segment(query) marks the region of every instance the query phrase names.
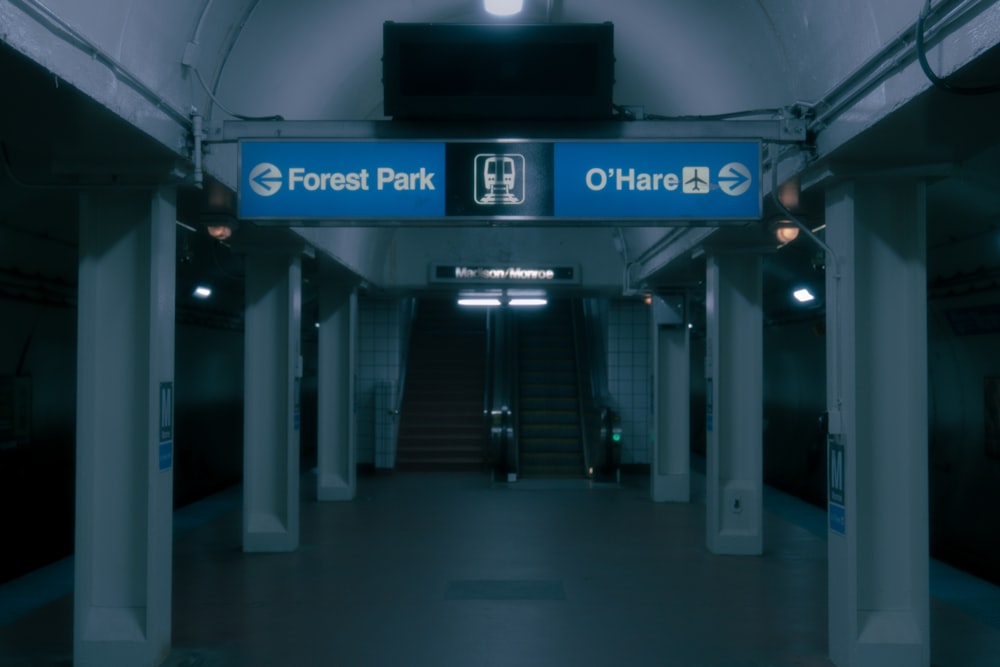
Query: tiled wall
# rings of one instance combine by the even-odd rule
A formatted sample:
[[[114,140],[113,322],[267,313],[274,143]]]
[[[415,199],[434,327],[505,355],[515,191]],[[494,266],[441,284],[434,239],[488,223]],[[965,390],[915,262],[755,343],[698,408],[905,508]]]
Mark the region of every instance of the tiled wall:
[[[607,333],[608,368],[608,384],[614,407],[621,415],[622,437],[622,464],[647,464],[651,462],[651,437],[652,433],[651,392],[652,355],[650,339],[650,327],[651,307],[639,300],[617,300],[611,302],[608,312]]]
[[[356,385],[355,389],[357,448],[358,464],[375,464],[375,398],[376,386],[382,382],[392,383],[391,391],[398,395],[404,346],[405,332],[409,325],[405,301],[377,299],[359,297],[358,310]]]

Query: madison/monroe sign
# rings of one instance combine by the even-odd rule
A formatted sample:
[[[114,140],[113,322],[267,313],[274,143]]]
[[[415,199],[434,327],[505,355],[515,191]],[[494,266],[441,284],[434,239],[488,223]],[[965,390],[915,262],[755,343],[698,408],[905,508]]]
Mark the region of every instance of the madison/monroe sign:
[[[571,266],[492,266],[433,265],[430,278],[432,282],[477,283],[487,284],[496,283],[510,284],[527,283],[570,284],[579,282],[578,268]]]
[[[410,220],[457,222],[464,220],[557,221],[631,220],[653,224],[666,221],[717,223],[761,218],[760,141],[452,141],[242,140],[239,145],[239,217],[271,224],[356,224],[376,220],[404,222]]]

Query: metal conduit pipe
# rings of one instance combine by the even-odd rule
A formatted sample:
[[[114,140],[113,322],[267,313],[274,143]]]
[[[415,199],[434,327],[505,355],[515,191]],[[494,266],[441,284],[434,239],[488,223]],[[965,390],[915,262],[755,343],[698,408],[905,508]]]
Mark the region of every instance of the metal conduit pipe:
[[[183,128],[188,129],[192,126],[187,113],[175,107],[161,95],[156,92],[117,60],[71,26],[38,0],[10,0],[34,18],[56,36],[62,37],[90,55],[103,64],[120,80],[162,111]]]
[[[820,131],[852,105],[886,80],[906,63],[917,61],[917,44],[916,35],[921,19],[919,15],[907,30],[884,46],[866,61],[851,75],[822,96],[820,100],[811,106],[817,110],[816,116],[808,121],[808,130],[814,133]],[[984,5],[980,0],[944,0],[923,18],[924,42],[928,42],[953,26],[966,21],[969,14]]]

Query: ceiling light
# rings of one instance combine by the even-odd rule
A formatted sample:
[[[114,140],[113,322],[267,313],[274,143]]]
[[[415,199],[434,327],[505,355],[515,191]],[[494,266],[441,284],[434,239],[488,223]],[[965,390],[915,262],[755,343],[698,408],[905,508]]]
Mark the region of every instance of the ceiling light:
[[[513,298],[508,302],[511,307],[541,306],[547,305],[547,299],[541,298]]]
[[[228,214],[222,213],[203,213],[201,216],[201,221],[209,235],[218,240],[223,241],[231,237],[239,226],[237,219]]]
[[[199,285],[195,287],[193,292],[193,296],[200,299],[206,299],[211,296],[213,290],[209,287],[204,285]]]
[[[782,225],[777,227],[775,231],[777,239],[782,243],[789,243],[795,240],[799,234],[799,230],[797,226],[791,225]]]
[[[778,198],[782,205],[788,209],[793,210],[798,209],[801,193],[799,180],[797,176],[781,184],[778,191]]]
[[[232,228],[226,225],[213,225],[205,227],[210,236],[218,240],[225,240],[231,237],[232,233]]]
[[[458,305],[468,307],[489,307],[500,306],[501,304],[500,300],[496,298],[478,297],[469,297],[467,298],[461,298],[457,300]]]
[[[807,303],[812,302],[816,298],[811,291],[807,288],[801,288],[793,291],[793,297],[800,303]]]
[[[484,0],[484,6],[487,12],[496,16],[510,16],[519,13],[523,7],[523,0]]]

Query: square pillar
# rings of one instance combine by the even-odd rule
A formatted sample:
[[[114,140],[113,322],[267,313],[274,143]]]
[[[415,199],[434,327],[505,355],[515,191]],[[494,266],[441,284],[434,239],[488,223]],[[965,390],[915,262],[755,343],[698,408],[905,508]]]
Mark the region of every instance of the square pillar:
[[[654,381],[653,379],[654,442],[651,466],[651,497],[654,502],[690,502],[690,357],[689,330],[685,321],[665,323],[654,313],[652,329]]]
[[[317,445],[318,452],[317,497],[320,501],[351,501],[356,495],[356,457],[354,396],[358,310],[356,289],[350,286],[327,284],[323,282],[320,287],[319,306],[318,400],[323,409],[319,410]]]
[[[276,253],[247,255],[246,267],[245,368],[243,519],[243,551],[248,552],[279,552],[296,550],[299,540],[300,467],[299,451],[301,352],[301,270],[299,257]]]
[[[159,665],[170,652],[171,616],[173,476],[173,410],[176,236],[174,191],[104,190],[83,193],[80,199],[76,483],[73,659],[78,667],[142,667]]]
[[[706,482],[706,540],[708,549],[715,554],[760,555],[763,549],[762,528],[762,425],[763,357],[762,282],[761,259],[758,255],[733,253],[712,255],[707,258],[707,294],[706,311],[707,325],[706,364],[708,415]]]
[[[829,422],[828,453],[828,514],[829,645],[831,660],[840,667],[903,665],[926,667],[930,664],[927,417],[926,223],[924,184],[901,182],[847,182],[827,191],[826,238],[836,257],[827,261],[827,379]]]

